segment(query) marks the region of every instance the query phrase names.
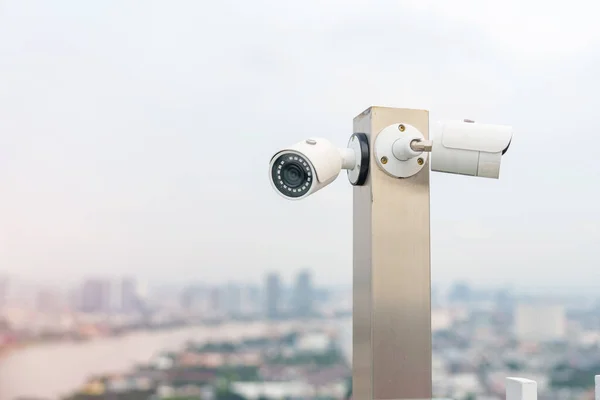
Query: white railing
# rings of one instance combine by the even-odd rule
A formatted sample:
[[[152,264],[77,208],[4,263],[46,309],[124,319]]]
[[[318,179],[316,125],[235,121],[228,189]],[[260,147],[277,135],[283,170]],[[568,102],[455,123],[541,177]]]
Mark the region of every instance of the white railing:
[[[537,400],[537,382],[533,380],[515,377],[506,378],[506,400]],[[600,400],[600,375],[595,375],[595,400]]]
[[[511,377],[507,377],[506,380],[506,400],[537,400],[537,382],[533,380],[523,378]]]

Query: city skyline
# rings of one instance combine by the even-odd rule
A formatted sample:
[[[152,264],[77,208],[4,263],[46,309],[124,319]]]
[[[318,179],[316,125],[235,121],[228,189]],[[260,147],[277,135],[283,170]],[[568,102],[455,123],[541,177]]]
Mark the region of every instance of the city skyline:
[[[53,377],[40,378],[35,381],[43,386],[16,384],[0,391],[11,399],[18,393],[71,391],[94,392],[101,386],[108,392],[124,390],[122,384],[125,376],[140,378],[150,373],[153,380],[144,383],[147,390],[157,390],[169,382],[140,367],[140,362],[163,360],[159,364],[178,373],[188,374],[187,368],[215,368],[216,357],[228,356],[220,360],[248,360],[246,351],[238,347],[239,341],[221,346],[232,333],[240,334],[249,327],[261,328],[271,340],[251,341],[269,349],[273,334],[283,328],[296,326],[306,334],[306,327],[313,326],[330,333],[338,329],[346,358],[350,361],[352,352],[352,290],[337,292],[313,284],[311,270],[297,270],[295,280],[284,281],[277,273],[264,274],[262,285],[235,284],[225,281],[218,285],[189,282],[172,292],[140,291],[135,277],[87,278],[80,282],[76,290],[61,293],[44,286],[27,301],[9,301],[0,307],[0,363],[5,362],[1,375],[10,383],[21,369],[8,367],[14,359],[21,360],[31,354],[59,351],[62,365]],[[600,361],[600,336],[598,332],[600,301],[597,292],[594,301],[571,297],[562,298],[556,293],[539,297],[519,294],[502,288],[491,289],[458,281],[448,288],[433,287],[431,320],[434,370],[432,377],[435,393],[464,400],[469,393],[488,393],[490,399],[501,398],[504,378],[515,373],[538,380],[540,393],[546,398],[556,382],[576,396],[585,396],[591,386]],[[297,343],[299,349],[327,349],[328,343],[310,333]],[[208,339],[205,350],[211,354],[207,359],[189,353],[191,342]],[[273,384],[271,374],[256,376],[250,385]],[[139,360],[126,375],[109,373],[105,371],[128,368],[133,359]],[[318,374],[325,374],[327,358],[320,358]],[[164,364],[164,355],[176,355],[178,361]],[[203,385],[202,375],[190,381],[189,385]],[[12,282],[10,276],[0,276],[9,290]],[[561,372],[566,366],[576,375],[571,377]],[[216,382],[220,370],[210,370]],[[180,343],[181,352],[173,352],[175,343]],[[263,358],[256,353],[251,359],[255,362]],[[95,355],[94,348],[104,354],[100,357]],[[287,344],[282,354],[290,355]],[[300,360],[311,362],[304,354]]]
[[[281,280],[282,288],[292,290],[300,271],[309,271],[315,287],[325,288],[331,290],[352,290],[353,282],[326,282],[317,280],[317,269],[301,268],[297,270],[288,271],[272,269],[265,272],[261,275],[257,275],[250,280],[230,278],[206,280],[201,278],[195,279],[167,279],[157,280],[147,279],[144,275],[99,273],[72,277],[69,281],[63,279],[40,281],[33,277],[11,273],[0,270],[0,289],[9,281],[12,287],[15,283],[20,287],[31,288],[53,288],[63,290],[68,290],[78,286],[84,281],[89,279],[108,280],[133,279],[146,290],[151,289],[176,289],[188,286],[218,287],[232,285],[247,287],[258,287],[263,286],[265,277],[271,274],[276,274]],[[596,287],[590,284],[573,286],[565,285],[538,285],[534,286],[520,285],[516,282],[509,283],[483,283],[473,280],[457,278],[448,282],[431,281],[432,295],[437,291],[448,291],[457,285],[467,285],[472,289],[480,292],[507,291],[514,294],[525,295],[550,295],[595,297],[599,295]]]
[[[142,308],[125,317],[120,308],[106,307],[113,303],[106,298],[108,282],[92,278],[81,284],[91,289],[90,307],[76,310],[47,308],[55,301],[45,292],[36,314],[26,307],[0,309],[0,356],[3,349],[19,356],[19,349],[27,346],[29,353],[41,352],[71,348],[64,355],[85,353],[86,346],[94,348],[103,343],[115,352],[104,350],[104,365],[96,364],[97,358],[91,350],[92,362],[84,363],[87,368],[80,370],[76,360],[65,356],[64,365],[79,371],[75,378],[72,373],[57,373],[58,383],[52,379],[38,380],[44,387],[18,385],[3,389],[13,393],[49,390],[52,394],[61,387],[65,390],[95,391],[99,377],[108,378],[107,391],[121,390],[122,374],[101,374],[93,372],[128,366],[125,349],[140,338],[156,337],[157,343],[150,342],[147,349],[132,352],[140,362],[157,361],[167,355],[182,355],[179,367],[161,362],[164,368],[192,368],[188,363],[213,368],[217,351],[236,352],[239,340],[216,351],[232,332],[239,334],[250,325],[261,329],[270,337],[280,328],[298,326],[304,333],[309,325],[330,332],[339,328],[346,356],[351,355],[351,336],[352,324],[350,303],[331,297],[313,303],[315,312],[309,319],[296,302],[296,291],[304,292],[311,280],[306,270],[299,270],[295,282],[287,282],[284,289],[271,299],[284,304],[273,316],[268,315],[268,306],[260,298],[239,296],[244,287],[224,283],[218,288],[209,285],[188,287],[195,291],[196,301],[182,303],[178,308],[165,296],[150,296],[155,301],[146,314]],[[506,376],[513,374],[538,380],[540,393],[547,397],[557,383],[574,395],[585,396],[593,384],[593,375],[600,359],[597,312],[600,302],[584,304],[555,297],[529,298],[515,296],[506,291],[492,292],[457,281],[447,293],[434,292],[435,300],[432,304],[432,337],[434,366],[433,383],[435,392],[446,397],[465,399],[468,393],[487,393],[489,398],[500,398],[504,388],[502,383]],[[205,349],[213,355],[207,359],[189,354],[190,344],[200,337],[209,340]],[[313,338],[297,342],[300,349],[323,348],[328,344],[308,333]],[[174,344],[171,339],[165,341],[165,335],[173,336],[175,343],[185,344],[180,352],[166,351],[164,343]],[[276,274],[267,274],[261,291],[267,292],[270,279],[278,287],[282,286]],[[139,376],[148,372],[137,364],[126,376]],[[268,383],[271,376],[267,374],[252,384]],[[561,372],[566,366],[578,375],[568,376]],[[250,299],[253,307],[239,314],[241,305],[248,306]],[[2,375],[9,381],[11,368],[5,368]],[[186,287],[181,287],[180,294],[189,299]],[[128,279],[127,288],[135,287],[135,279]],[[193,385],[202,384],[201,380],[189,383]],[[195,339],[186,340],[186,332]],[[318,291],[312,291],[315,300]],[[198,330],[206,332],[198,336]]]

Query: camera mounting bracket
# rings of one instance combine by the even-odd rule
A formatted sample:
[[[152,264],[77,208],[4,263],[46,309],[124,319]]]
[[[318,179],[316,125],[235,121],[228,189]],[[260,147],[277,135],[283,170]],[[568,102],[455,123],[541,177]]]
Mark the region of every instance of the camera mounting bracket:
[[[424,136],[415,126],[405,123],[396,123],[386,127],[377,135],[374,146],[375,158],[378,165],[386,174],[395,178],[407,178],[416,174],[424,168],[427,162],[428,156],[427,149],[422,146],[422,150],[414,150],[412,142],[421,142],[425,140]]]

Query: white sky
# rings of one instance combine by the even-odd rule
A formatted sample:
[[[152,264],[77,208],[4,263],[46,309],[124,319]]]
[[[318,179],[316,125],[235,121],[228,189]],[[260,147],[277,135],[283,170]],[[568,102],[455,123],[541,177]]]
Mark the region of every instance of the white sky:
[[[230,279],[259,281],[266,270],[279,269],[289,276],[301,267],[314,267],[319,282],[333,284],[351,282],[351,188],[343,175],[329,188],[302,202],[287,202],[272,192],[267,179],[268,158],[280,147],[319,134],[345,145],[352,128],[352,118],[371,105],[430,109],[432,121],[467,117],[482,122],[513,124],[516,134],[498,181],[432,173],[432,268],[434,280],[442,282],[463,278],[479,284],[503,283],[563,287],[600,285],[598,155],[600,124],[597,118],[600,60],[600,26],[588,2],[544,3],[537,1],[341,1],[141,1],[105,0],[101,2],[6,0],[0,3],[0,269],[20,276],[70,281],[91,274],[133,273],[155,281],[190,279],[217,281]]]

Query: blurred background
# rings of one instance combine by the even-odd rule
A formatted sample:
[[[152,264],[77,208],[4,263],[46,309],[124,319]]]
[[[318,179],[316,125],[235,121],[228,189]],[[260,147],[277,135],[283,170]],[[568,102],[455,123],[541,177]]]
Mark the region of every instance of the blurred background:
[[[600,27],[590,2],[483,1],[393,1],[323,0],[285,1],[31,0],[0,0],[0,399],[337,399],[349,397],[352,344],[352,190],[345,177],[303,202],[287,202],[270,189],[267,169],[270,157],[281,147],[311,136],[325,136],[342,147],[351,133],[353,117],[372,105],[429,109],[431,121],[468,118],[481,122],[514,125],[516,137],[503,161],[500,181],[432,173],[432,316],[435,396],[459,399],[503,399],[505,377],[513,375],[537,379],[540,396],[546,399],[592,399],[593,375],[600,372],[600,280],[598,246],[600,227],[597,150],[600,128],[597,116],[600,61]]]

